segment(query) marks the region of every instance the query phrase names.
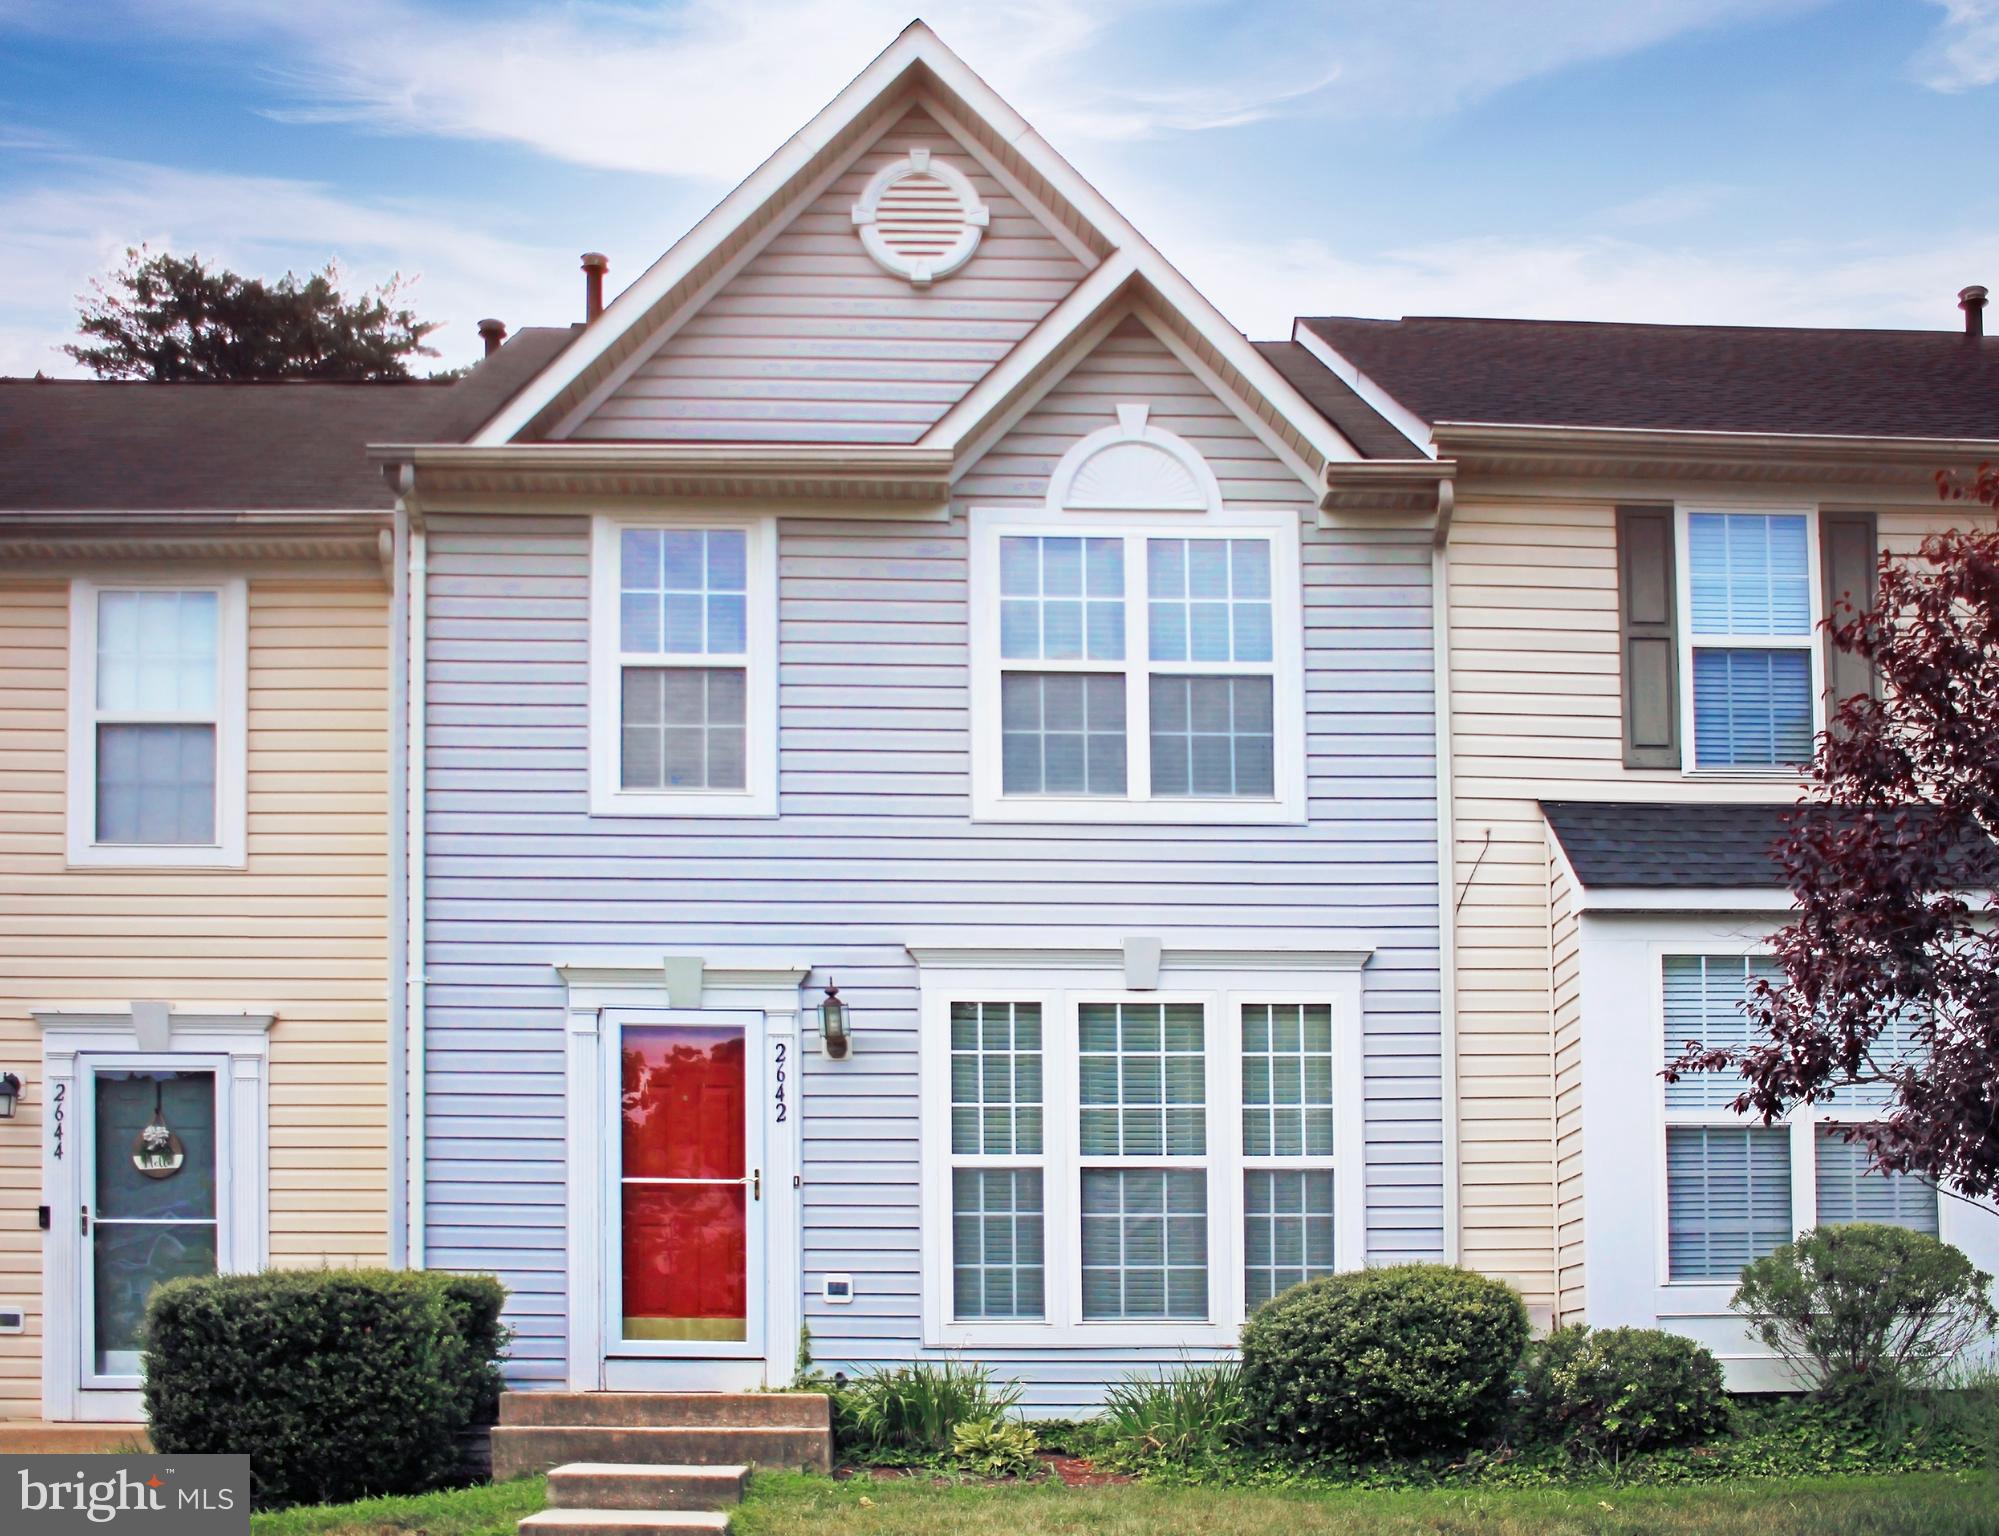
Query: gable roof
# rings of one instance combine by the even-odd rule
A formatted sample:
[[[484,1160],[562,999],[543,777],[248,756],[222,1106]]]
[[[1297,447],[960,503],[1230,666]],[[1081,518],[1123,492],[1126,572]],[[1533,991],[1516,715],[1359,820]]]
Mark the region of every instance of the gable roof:
[[[0,514],[79,511],[369,510],[390,508],[395,497],[366,451],[370,443],[415,432],[442,441],[461,440],[570,341],[570,328],[525,328],[458,382],[335,382],[283,381],[163,384],[123,381],[0,379]]]
[[[1427,422],[1904,438],[1999,439],[1999,337],[1970,342],[1958,331],[1891,331],[1536,321],[1422,316],[1391,320],[1312,316],[1296,322],[1409,411]]]
[[[1310,404],[1338,428],[1364,459],[1411,460],[1424,456],[1421,449],[1393,425],[1349,384],[1298,342],[1256,342],[1255,347]]]

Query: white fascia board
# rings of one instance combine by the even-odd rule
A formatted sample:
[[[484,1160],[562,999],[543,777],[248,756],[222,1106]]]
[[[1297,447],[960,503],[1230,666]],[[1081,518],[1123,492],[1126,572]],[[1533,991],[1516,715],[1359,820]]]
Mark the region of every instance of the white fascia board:
[[[1785,914],[1795,910],[1796,902],[1789,890],[1769,888],[1673,889],[1606,887],[1578,887],[1577,911],[1594,916],[1666,914]]]
[[[1293,339],[1346,383],[1428,458],[1439,458],[1439,450],[1434,438],[1432,425],[1409,409],[1308,326],[1302,318],[1294,321]]]

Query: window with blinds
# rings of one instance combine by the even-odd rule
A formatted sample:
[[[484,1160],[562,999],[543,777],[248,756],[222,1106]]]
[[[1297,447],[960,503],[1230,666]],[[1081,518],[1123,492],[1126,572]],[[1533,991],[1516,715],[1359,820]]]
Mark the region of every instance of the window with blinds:
[[[1668,1063],[1678,1058],[1687,1044],[1742,1049],[1749,1044],[1749,1023],[1743,1007],[1751,980],[1778,981],[1783,973],[1771,956],[1696,956],[1667,956],[1664,961],[1664,1060]],[[1686,1073],[1665,1088],[1667,1110],[1724,1110],[1742,1092],[1743,1082],[1734,1072]]]
[[[1815,724],[1810,524],[1806,514],[1691,512],[1686,516],[1688,624],[1691,659],[1694,766],[1701,768],[1771,768],[1798,764],[1810,758]]]
[[[1734,1280],[1745,1265],[1792,1239],[1790,1130],[1783,1127],[1669,1126],[1667,1130],[1668,1269],[1671,1280]]]
[[[1849,1141],[1836,1126],[1821,1126],[1815,1139],[1817,1218],[1820,1224],[1862,1222],[1898,1226],[1936,1236],[1939,1230],[1937,1191],[1934,1186],[1914,1175],[1885,1172],[1871,1168],[1867,1147],[1860,1141]]]
[[[1245,1305],[1250,1311],[1289,1287],[1334,1271],[1334,1066],[1331,1009],[1328,1005],[1257,1003],[1240,1007],[1243,1159]]]
[[[1038,1319],[1045,1311],[1045,1251],[1042,1014],[1038,1002],[955,1002],[950,1009],[953,1311],[959,1319]]]

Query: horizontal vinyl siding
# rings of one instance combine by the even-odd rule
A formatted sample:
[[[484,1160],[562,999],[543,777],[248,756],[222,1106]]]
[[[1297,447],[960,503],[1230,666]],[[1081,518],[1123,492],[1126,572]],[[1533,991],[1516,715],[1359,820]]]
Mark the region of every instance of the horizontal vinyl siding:
[[[905,116],[781,232],[570,435],[579,439],[908,443],[920,437],[1075,286],[1086,270],[1028,209],[1006,191],[934,118],[918,108]],[[990,222],[971,261],[949,276],[921,288],[877,265],[864,249],[850,212],[872,176],[921,145],[967,175],[990,212]]]
[[[277,1265],[380,1263],[386,1259],[386,595],[376,589],[252,578],[249,585],[248,868],[242,871],[66,870],[65,865],[67,586],[0,584],[0,647],[8,674],[0,715],[0,1061],[27,1080],[20,1118],[0,1134],[0,1304],[27,1304],[30,1332],[0,1338],[0,1418],[40,1416],[41,1238],[32,1212],[40,1200],[41,1044],[30,1010],[128,1006],[133,999],[165,999],[181,1010],[271,1011],[269,1253]]]
[[[1550,970],[1551,892],[1547,830],[1536,801],[1564,798],[1790,802],[1796,791],[1781,784],[1688,779],[1676,770],[1631,770],[1622,766],[1614,499],[1539,501],[1461,486],[1449,548],[1455,870],[1460,888],[1456,935],[1463,1261],[1517,1283],[1537,1309],[1556,1306],[1559,1286],[1565,1315],[1581,1288],[1580,1172],[1567,1173],[1576,1087],[1556,1074],[1574,1050],[1557,1008],[1573,1007],[1574,977]],[[1884,548],[1910,553],[1928,531],[1965,518],[1913,507],[1883,509],[1879,524]],[[1852,494],[1827,492],[1825,503],[1851,506]],[[1790,505],[1814,505],[1820,498],[1806,489]],[[1649,494],[1670,501],[1673,487]]]
[[[515,1380],[554,1383],[563,1372],[562,989],[549,961],[578,946],[758,943],[797,952],[836,976],[860,1023],[851,1062],[804,1055],[804,1287],[817,1360],[831,1368],[907,1359],[920,1353],[917,973],[902,945],[910,931],[961,924],[969,937],[1025,926],[1317,926],[1365,931],[1379,947],[1365,974],[1370,1257],[1439,1257],[1443,1241],[1428,540],[1422,535],[1319,532],[1301,484],[1147,333],[1127,329],[1084,362],[969,475],[950,525],[788,520],[780,525],[781,821],[593,821],[586,816],[586,523],[580,518],[433,517],[430,550],[429,1256],[436,1265],[499,1269],[515,1292]],[[1304,525],[1311,826],[1299,828],[972,825],[969,812],[965,506],[1042,496],[1055,458],[1079,437],[1111,422],[1117,401],[1147,401],[1153,423],[1185,435],[1210,458],[1230,502],[1293,506]],[[1083,1405],[1141,1358],[1172,1364],[1179,1349],[984,1353],[1046,1409]],[[824,1308],[819,1287],[828,1272],[855,1276],[854,1303]]]

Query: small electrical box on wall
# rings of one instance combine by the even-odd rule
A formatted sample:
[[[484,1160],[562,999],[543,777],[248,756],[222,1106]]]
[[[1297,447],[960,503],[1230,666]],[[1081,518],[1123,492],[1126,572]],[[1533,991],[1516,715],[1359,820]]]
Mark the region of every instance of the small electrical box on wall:
[[[25,1310],[17,1307],[0,1307],[0,1335],[20,1334],[25,1331]]]
[[[850,1304],[855,1293],[851,1276],[843,1275],[829,1275],[824,1278],[822,1289],[823,1300],[829,1304]]]

